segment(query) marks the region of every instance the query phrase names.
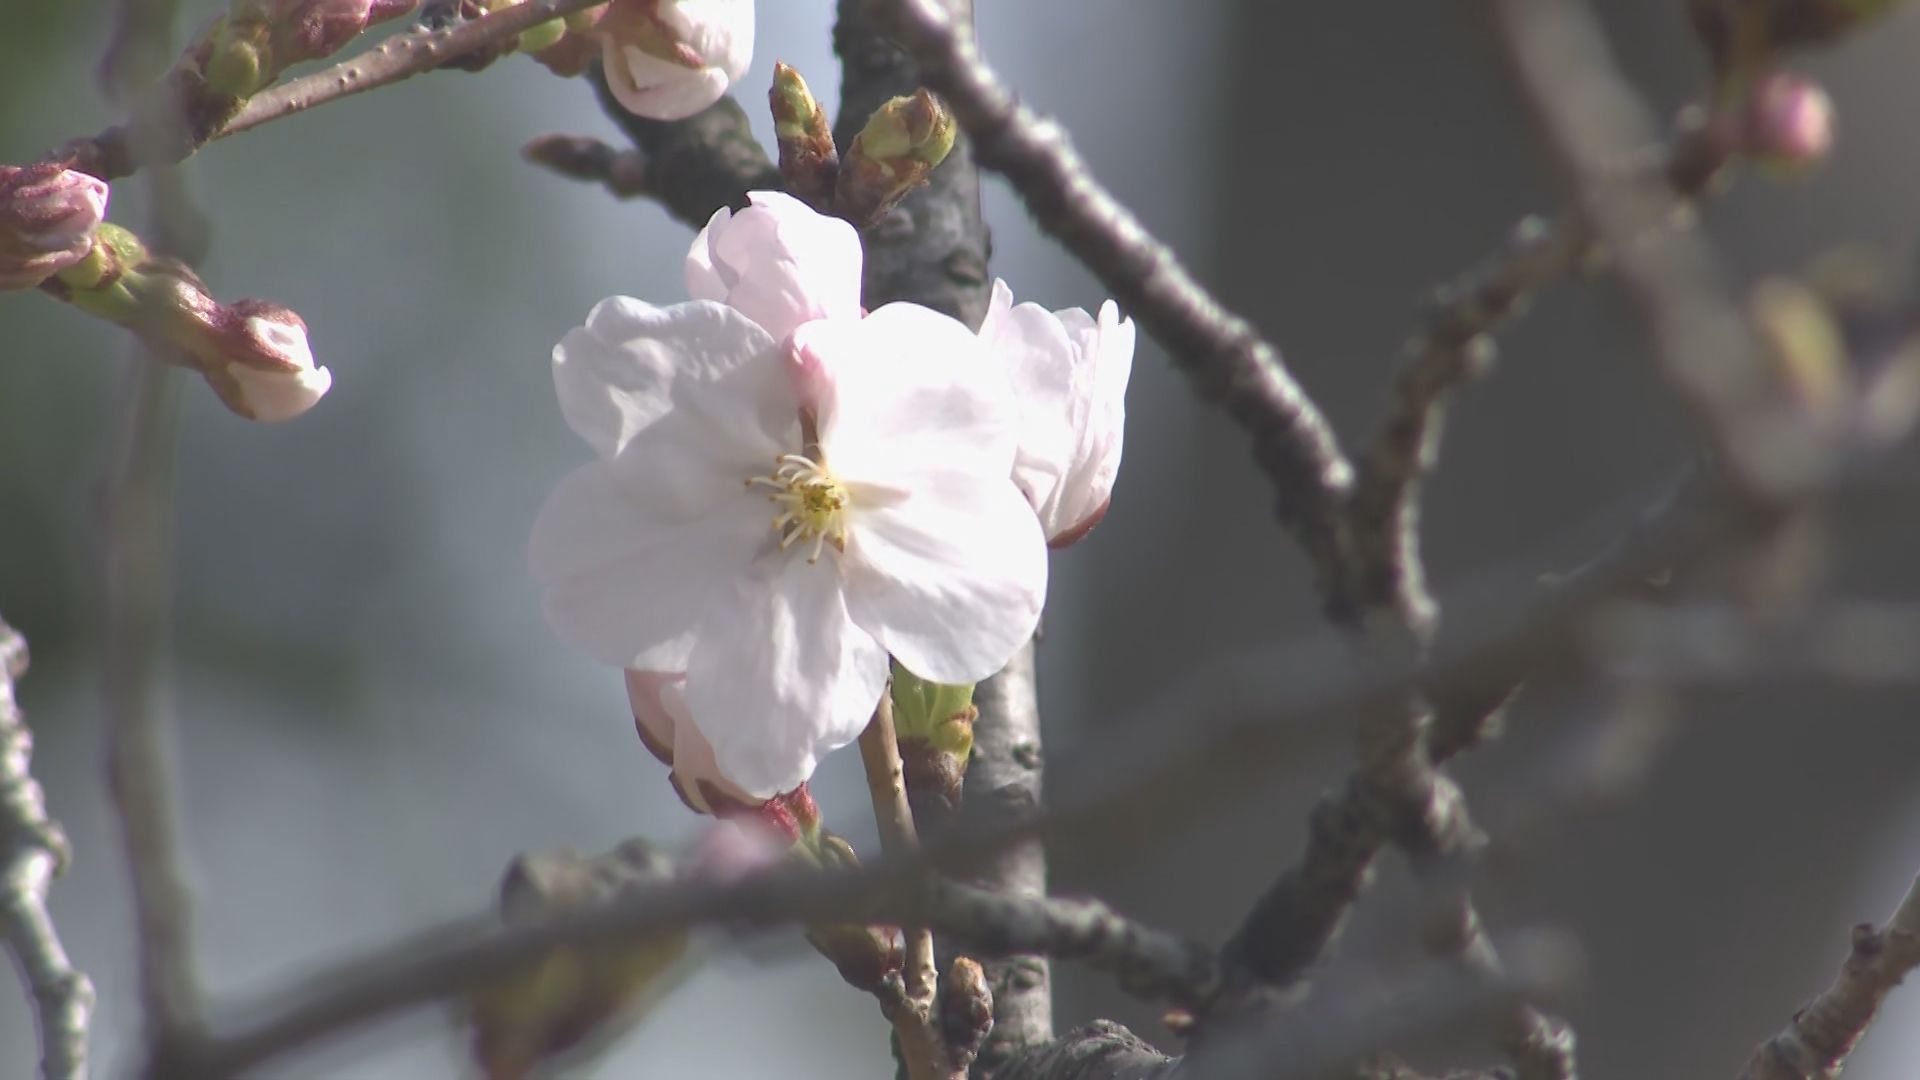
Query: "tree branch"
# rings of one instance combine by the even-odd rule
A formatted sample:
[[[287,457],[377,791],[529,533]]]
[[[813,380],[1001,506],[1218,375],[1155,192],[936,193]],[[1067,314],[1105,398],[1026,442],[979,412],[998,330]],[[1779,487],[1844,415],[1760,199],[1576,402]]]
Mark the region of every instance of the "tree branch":
[[[118,125],[62,146],[59,153],[74,157],[72,167],[106,180],[122,178],[150,165],[179,163],[207,143],[350,96],[401,81],[492,44],[499,43],[541,23],[590,7],[605,0],[528,0],[439,30],[420,30],[392,36],[374,49],[317,73],[270,87],[251,97],[238,115],[201,136],[140,143],[130,125]]]
[[[1005,174],[1039,225],[1077,256],[1194,382],[1203,397],[1217,402],[1253,437],[1255,458],[1274,486],[1277,514],[1299,537],[1324,577],[1335,576],[1346,545],[1343,507],[1353,472],[1323,414],[1285,367],[1277,350],[1209,294],[1173,254],[1092,176],[1059,127],[1022,106],[981,59],[969,29],[934,0],[897,0],[896,34],[919,61],[923,81],[942,95],[975,145],[981,165]]]
[[[1840,1074],[1850,1052],[1868,1028],[1886,997],[1907,975],[1920,967],[1920,881],[1918,877],[1894,913],[1881,929],[1864,923],[1854,928],[1850,953],[1832,984],[1798,1012],[1784,1030],[1758,1047],[1740,1074],[1740,1080],[1827,1080]]]
[[[635,144],[645,165],[648,192],[677,219],[698,230],[721,206],[744,207],[749,190],[784,190],[784,180],[753,134],[747,115],[732,97],[725,97],[697,115],[678,121],[660,121],[632,115],[612,97],[598,63],[588,73],[603,110]]]
[[[32,737],[15,699],[15,682],[28,670],[28,644],[13,628],[0,619],[0,934],[14,955],[23,980],[34,999],[42,1061],[41,1072],[45,1080],[84,1080],[88,1071],[88,1032],[96,994],[90,980],[72,966],[46,906],[50,879],[65,870],[71,854],[65,833],[47,813],[43,790],[30,773]]]

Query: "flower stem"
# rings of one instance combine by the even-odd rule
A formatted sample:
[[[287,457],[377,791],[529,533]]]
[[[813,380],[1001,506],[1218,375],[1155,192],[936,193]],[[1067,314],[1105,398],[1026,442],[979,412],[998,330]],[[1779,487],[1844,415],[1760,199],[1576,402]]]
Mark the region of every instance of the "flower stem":
[[[904,992],[897,1000],[882,999],[883,1008],[896,1031],[900,1055],[911,1080],[946,1080],[953,1072],[945,1066],[948,1058],[933,1022],[936,974],[932,937],[926,927],[903,927],[905,947]],[[915,855],[920,844],[908,800],[889,687],[881,696],[871,721],[858,740],[883,849],[888,857],[905,858]]]

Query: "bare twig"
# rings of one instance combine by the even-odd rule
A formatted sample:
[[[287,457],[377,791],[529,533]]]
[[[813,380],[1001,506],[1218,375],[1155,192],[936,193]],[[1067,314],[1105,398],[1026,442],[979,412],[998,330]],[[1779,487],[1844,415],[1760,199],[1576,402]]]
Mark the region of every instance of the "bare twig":
[[[199,1024],[200,993],[192,970],[190,898],[180,866],[175,828],[172,771],[168,764],[159,687],[170,598],[171,528],[171,462],[179,399],[171,366],[142,356],[132,365],[124,423],[108,502],[106,583],[108,596],[106,681],[108,786],[121,830],[135,901],[141,998],[148,1048],[156,1053]]]
[[[88,978],[72,966],[46,905],[50,880],[65,869],[71,853],[63,830],[47,813],[42,789],[30,773],[32,736],[16,703],[14,685],[28,668],[28,650],[24,638],[0,619],[0,935],[14,955],[25,984],[35,1001],[44,1080],[84,1080],[88,1073],[88,1036],[95,992]]]
[[[1277,350],[1243,320],[1229,312],[1197,282],[1169,249],[1149,234],[1136,217],[1095,180],[1058,127],[1020,104],[981,59],[970,32],[935,0],[898,0],[897,35],[917,59],[924,82],[943,96],[974,143],[981,164],[1007,175],[1039,225],[1081,259],[1139,324],[1165,346],[1172,360],[1190,375],[1203,395],[1218,402],[1253,437],[1256,459],[1274,485],[1278,515],[1299,536],[1324,576],[1332,576],[1344,557],[1344,504],[1353,473],[1326,419],[1284,365]]]
[[[124,125],[63,145],[61,152],[74,156],[74,167],[106,180],[121,178],[150,165],[177,163],[207,143],[337,100],[403,80],[441,66],[454,59],[512,37],[540,23],[590,7],[604,0],[530,0],[437,30],[422,30],[392,36],[374,49],[322,71],[274,86],[254,95],[237,115],[201,138],[142,145]]]
[[[1503,248],[1478,266],[1436,290],[1421,326],[1403,347],[1404,361],[1395,379],[1385,419],[1360,456],[1350,508],[1358,580],[1351,584],[1360,594],[1353,602],[1366,607],[1393,607],[1417,627],[1429,624],[1436,615],[1425,585],[1419,546],[1419,503],[1421,478],[1435,466],[1445,408],[1453,392],[1492,364],[1494,349],[1490,336],[1520,314],[1533,294],[1572,273],[1593,250],[1595,237],[1577,214],[1567,213],[1551,219],[1529,216],[1516,225]],[[1679,197],[1693,198],[1705,193],[1728,159],[1728,142],[1716,127],[1685,123],[1664,155],[1664,175]]]
[[[1785,1029],[1758,1047],[1740,1074],[1740,1080],[1829,1080],[1840,1073],[1849,1054],[1872,1022],[1883,1001],[1904,978],[1920,966],[1920,881],[1918,877],[1884,927],[1862,924],[1854,928],[1850,953],[1831,986],[1797,1012]]]

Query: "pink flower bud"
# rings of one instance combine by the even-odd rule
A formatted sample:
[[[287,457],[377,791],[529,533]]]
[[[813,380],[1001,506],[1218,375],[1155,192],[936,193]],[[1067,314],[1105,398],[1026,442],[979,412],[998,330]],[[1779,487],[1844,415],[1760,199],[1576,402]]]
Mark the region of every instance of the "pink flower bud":
[[[621,105],[637,115],[665,121],[686,118],[712,105],[745,73],[751,58],[754,30],[752,0],[611,0],[598,26],[603,40],[603,64],[608,86]]]
[[[242,300],[217,312],[211,320],[213,348],[199,356],[204,377],[225,404],[239,415],[256,421],[273,422],[289,419],[306,411],[330,389],[332,378],[329,369],[315,366],[303,320],[289,309],[263,301]]]
[[[1805,76],[1786,71],[1775,71],[1760,78],[1752,86],[1741,117],[1742,150],[1765,163],[1794,168],[1818,164],[1830,154],[1834,140],[1834,108],[1830,97],[1820,84]]]
[[[0,290],[29,288],[85,258],[92,245],[94,231],[104,218],[109,192],[108,184],[92,176],[71,170],[59,163],[44,162],[22,167],[0,165]]]

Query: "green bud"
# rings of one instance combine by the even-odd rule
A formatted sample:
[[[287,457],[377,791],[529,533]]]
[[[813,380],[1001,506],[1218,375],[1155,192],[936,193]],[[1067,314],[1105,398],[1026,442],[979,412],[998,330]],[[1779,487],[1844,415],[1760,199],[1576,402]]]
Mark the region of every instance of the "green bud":
[[[556,18],[530,28],[518,35],[517,50],[526,53],[536,53],[549,48],[558,43],[567,34],[568,28],[564,19]]]
[[[239,99],[248,98],[273,78],[263,27],[254,24],[241,31],[231,24],[223,23],[212,35],[211,50],[202,69],[208,88],[223,96]]]
[[[978,712],[972,704],[975,684],[953,685],[935,683],[921,678],[894,661],[892,666],[894,715],[896,728],[902,740],[919,739],[942,751],[955,754],[964,759],[970,754],[972,746],[972,723]]]
[[[847,151],[838,176],[835,191],[835,211],[861,228],[873,224],[913,189],[926,183],[928,175],[951,152],[957,135],[955,121],[939,99],[923,88],[910,96],[894,98],[875,111]]]

